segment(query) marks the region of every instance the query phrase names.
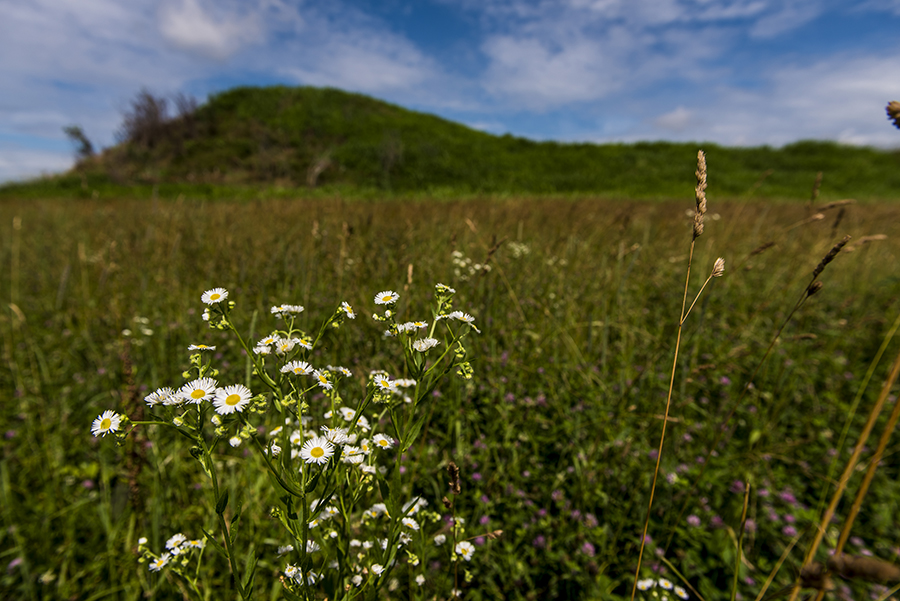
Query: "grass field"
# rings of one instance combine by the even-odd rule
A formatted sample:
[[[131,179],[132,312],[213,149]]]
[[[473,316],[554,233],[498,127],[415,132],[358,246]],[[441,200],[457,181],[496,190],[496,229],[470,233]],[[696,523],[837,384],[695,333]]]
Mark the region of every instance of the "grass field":
[[[208,485],[185,440],[156,426],[138,429],[123,447],[90,436],[91,421],[105,408],[133,414],[147,393],[182,379],[190,344],[216,344],[215,363],[243,379],[247,362],[233,338],[205,327],[200,294],[218,285],[228,289],[239,329],[253,341],[275,328],[268,308],[279,303],[302,303],[304,327],[313,330],[345,300],[360,314],[316,348],[315,362],[341,362],[359,375],[380,367],[404,376],[372,317],[374,293],[392,288],[401,294],[398,310],[410,319],[425,315],[436,281],[455,287],[458,306],[474,315],[482,334],[466,338],[475,377],[443,383],[419,443],[408,450],[410,494],[420,494],[440,513],[451,459],[462,469],[462,490],[454,505],[472,533],[504,530],[496,541],[479,536],[462,593],[464,599],[621,599],[631,592],[663,419],[690,245],[692,199],[681,202],[618,202],[588,198],[349,202],[334,198],[235,202],[100,200],[5,200],[0,206],[0,296],[3,300],[0,426],[0,596],[12,599],[179,599],[190,593],[168,569],[154,574],[138,561],[138,538],[157,551],[177,531],[194,538],[215,527],[215,515],[204,506]],[[900,308],[900,205],[884,203],[808,209],[805,205],[711,198],[705,233],[697,239],[690,282],[693,297],[719,256],[726,260],[726,275],[711,282],[683,327],[666,439],[640,577],[667,578],[710,601],[731,598],[738,543],[745,554],[737,583],[738,598],[754,599],[788,548],[769,593],[793,583],[821,513],[900,345],[891,341],[855,413],[849,409]],[[240,565],[258,556],[257,599],[279,598],[283,536],[269,509],[277,503],[258,457],[224,445],[214,457],[235,501],[244,505],[236,547]],[[846,552],[897,560],[898,443],[890,443],[862,508]],[[824,285],[790,320],[744,397],[743,389],[822,258],[846,233],[854,237],[819,277]],[[454,583],[452,566],[439,557],[426,564],[430,579],[420,589],[399,569],[396,597],[446,598]],[[228,562],[209,547],[203,557],[201,597],[226,598]],[[834,596],[862,600],[881,593],[878,584],[837,580]],[[857,469],[825,542],[832,546],[863,474]],[[751,484],[743,519],[745,483]]]

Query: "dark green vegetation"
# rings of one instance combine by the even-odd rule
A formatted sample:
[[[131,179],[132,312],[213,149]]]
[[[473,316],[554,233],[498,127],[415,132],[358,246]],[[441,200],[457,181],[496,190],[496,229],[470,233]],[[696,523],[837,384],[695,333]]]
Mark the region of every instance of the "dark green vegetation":
[[[417,113],[364,96],[331,89],[273,87],[234,89],[217,95],[195,110],[190,106],[180,118],[159,119],[157,107],[149,101],[149,110],[135,111],[146,123],[136,129],[131,118],[130,140],[82,163],[70,174],[0,187],[0,198],[92,197],[147,197],[155,193],[162,197],[246,198],[295,197],[302,188],[307,195],[339,193],[346,197],[395,195],[452,198],[473,194],[589,194],[623,198],[679,198],[690,194],[696,143],[643,142],[634,144],[563,144],[487,134],[431,115]],[[732,148],[703,144],[714,172],[709,193],[723,196],[806,199],[818,171],[826,173],[821,198],[894,199],[900,194],[900,153],[807,140],[781,148]]]
[[[206,482],[183,440],[169,435],[147,447],[140,436],[122,448],[90,438],[90,423],[106,407],[133,414],[145,393],[180,380],[190,343],[218,344],[222,360],[240,374],[244,363],[232,338],[209,331],[200,319],[202,291],[225,286],[237,303],[236,320],[259,337],[273,328],[268,307],[285,302],[305,304],[310,329],[347,299],[360,315],[330,338],[317,361],[347,364],[360,376],[387,361],[371,297],[381,289],[398,289],[404,316],[421,317],[437,280],[456,287],[459,306],[473,312],[483,333],[469,344],[476,375],[470,388],[456,381],[444,388],[422,442],[407,459],[420,475],[416,488],[438,509],[446,483],[445,461],[456,460],[464,474],[458,509],[473,531],[503,529],[503,538],[477,547],[465,599],[620,599],[630,591],[665,401],[691,230],[688,204],[526,200],[477,202],[347,204],[333,199],[251,203],[7,201],[0,206],[0,287],[3,366],[0,380],[0,598],[97,599],[182,598],[175,585],[137,564],[136,539],[145,535],[156,550],[176,531],[193,538],[216,524],[203,506]],[[726,257],[726,276],[714,281],[686,323],[643,577],[671,562],[708,601],[729,598],[743,497],[735,481],[753,481],[739,592],[751,600],[792,539],[792,529],[805,533],[776,577],[773,591],[792,581],[810,538],[815,511],[845,459],[899,344],[892,342],[855,416],[847,409],[900,304],[900,213],[895,205],[847,206],[800,226],[809,214],[801,206],[717,202],[711,196],[706,232],[698,240],[690,288],[695,292],[718,256]],[[231,472],[232,505],[244,504],[237,545],[243,557],[259,553],[258,598],[277,598],[279,560],[267,484],[255,457],[220,446],[222,469]],[[897,557],[898,442],[893,442],[865,503],[848,552]],[[889,236],[842,252],[822,273],[823,287],[792,320],[726,432],[695,495],[687,495],[711,442],[778,326],[803,290],[816,264],[843,234]],[[204,558],[209,599],[222,598],[229,566],[209,548]],[[451,250],[482,264],[497,241],[489,272],[456,272]],[[426,598],[445,594],[446,564],[425,587]],[[844,516],[862,475],[856,473],[837,515]],[[873,585],[849,583],[857,599],[867,598]],[[844,447],[834,452],[847,419],[851,430]],[[751,257],[752,251],[768,241],[776,246]]]

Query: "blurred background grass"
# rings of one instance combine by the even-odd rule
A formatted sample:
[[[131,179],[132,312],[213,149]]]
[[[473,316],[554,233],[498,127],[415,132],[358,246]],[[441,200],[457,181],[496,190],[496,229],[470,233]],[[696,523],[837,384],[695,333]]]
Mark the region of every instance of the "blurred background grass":
[[[6,200],[0,205],[2,332],[0,495],[0,589],[7,598],[101,599],[180,598],[177,588],[151,576],[133,553],[139,536],[147,536],[156,550],[175,531],[195,538],[212,525],[201,504],[203,479],[182,441],[156,435],[151,446],[142,435],[120,450],[90,438],[90,422],[102,409],[134,410],[150,390],[179,381],[190,343],[218,344],[217,362],[239,378],[245,365],[234,343],[203,327],[199,294],[216,285],[229,289],[246,332],[258,338],[274,328],[268,308],[283,302],[304,304],[310,328],[346,299],[361,315],[318,349],[319,361],[345,364],[360,375],[375,367],[396,370],[370,316],[375,291],[396,288],[409,318],[421,318],[437,281],[456,287],[459,306],[474,314],[483,333],[473,347],[474,385],[449,384],[412,461],[422,474],[417,487],[437,507],[443,487],[442,463],[452,458],[464,469],[462,516],[505,534],[477,552],[468,598],[616,598],[629,592],[659,433],[690,238],[691,202],[618,202],[585,198],[498,198],[473,200],[352,202],[333,198],[258,201]],[[661,483],[652,518],[649,570],[667,570],[656,558],[662,553],[710,600],[728,596],[742,498],[733,481],[754,481],[751,510],[754,527],[744,544],[748,559],[740,591],[753,596],[791,538],[786,528],[810,529],[850,401],[898,308],[900,208],[874,202],[828,209],[819,220],[803,205],[734,200],[710,203],[707,226],[695,252],[692,289],[696,290],[719,255],[726,259],[726,276],[715,281],[686,324]],[[732,424],[689,509],[703,527],[673,522],[717,428],[819,260],[842,235],[888,237],[841,253],[821,277],[825,284],[788,327]],[[233,470],[232,491],[249,509],[240,532],[246,554],[261,553],[260,599],[278,596],[277,528],[267,516],[268,485],[242,453],[227,448],[220,459]],[[856,528],[861,548],[889,558],[896,552],[897,446],[890,447]],[[226,563],[207,553],[212,585],[226,577]],[[802,541],[777,580],[784,585],[801,560]],[[876,381],[863,399],[864,413],[881,384]],[[870,589],[856,584],[842,595],[866,595]],[[854,441],[863,416],[856,416],[849,440]],[[753,250],[770,241],[775,246],[753,257]],[[491,271],[473,269],[489,260]]]

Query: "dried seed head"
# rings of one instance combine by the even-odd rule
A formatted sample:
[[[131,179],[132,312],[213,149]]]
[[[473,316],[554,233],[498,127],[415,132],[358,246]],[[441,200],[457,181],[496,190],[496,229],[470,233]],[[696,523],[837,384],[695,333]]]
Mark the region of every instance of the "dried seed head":
[[[707,186],[707,170],[705,154],[701,149],[698,153],[698,159],[697,168],[695,172],[696,180],[695,192],[696,204],[693,227],[693,238],[695,239],[703,233],[703,227],[704,215],[707,210],[707,202],[705,193]]]
[[[808,287],[807,292],[807,298],[813,295],[823,288],[824,284],[820,281],[815,281]]]
[[[452,502],[448,499],[449,498],[445,496],[442,498],[442,502],[446,509],[451,509],[452,507]]]
[[[448,474],[450,479],[448,483],[451,494],[459,495],[461,491],[460,486],[460,471],[458,467],[454,462],[450,462],[447,467]]]
[[[801,570],[800,579],[800,583],[803,588],[811,588],[823,591],[829,591],[835,589],[828,571],[820,562],[814,562],[804,566]]]
[[[889,120],[893,121],[894,125],[900,130],[900,102],[896,101],[892,101],[887,105],[886,109]]]
[[[850,240],[851,236],[847,235],[833,247],[817,266],[813,273],[814,278],[821,274],[827,264],[834,260],[834,259],[840,251]]]
[[[829,558],[827,563],[828,569],[847,579],[858,579],[877,582],[896,581],[900,580],[900,567],[888,562],[872,557],[845,555],[834,555]]]
[[[503,530],[498,529],[498,530],[493,531],[486,534],[487,538],[491,540],[495,540],[499,538],[503,534]]]
[[[720,277],[724,274],[725,262],[724,258],[719,257],[715,262],[711,275],[711,277]]]

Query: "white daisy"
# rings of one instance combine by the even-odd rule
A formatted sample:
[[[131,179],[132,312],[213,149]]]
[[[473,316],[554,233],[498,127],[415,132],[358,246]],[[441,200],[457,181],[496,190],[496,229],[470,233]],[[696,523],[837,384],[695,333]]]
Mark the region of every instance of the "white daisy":
[[[167,553],[154,560],[149,563],[149,570],[155,572],[160,571],[169,561],[171,556]]]
[[[410,517],[406,517],[401,520],[403,525],[413,530],[418,531],[420,527],[417,521]]]
[[[217,413],[223,415],[232,413],[236,411],[241,412],[249,403],[253,393],[243,385],[237,384],[238,385],[227,386],[223,389],[217,389],[213,403]]]
[[[436,346],[439,344],[439,340],[432,338],[428,337],[426,338],[418,339],[413,342],[413,348],[417,351],[423,353]]]
[[[238,436],[234,436],[229,439],[229,442],[230,446],[234,447],[238,447],[242,443],[242,439]]]
[[[301,449],[301,458],[308,463],[315,463],[320,465],[326,463],[333,454],[334,450],[334,446],[325,437],[316,437],[305,442]]]
[[[203,344],[195,345],[193,344],[188,347],[188,351],[212,351],[216,349],[216,346],[212,346]]]
[[[426,580],[424,576],[425,575],[419,574],[420,575],[416,576],[415,581],[418,586],[423,586]]]
[[[269,355],[271,352],[271,347],[264,345],[256,345],[253,350],[254,353],[260,355]]]
[[[122,416],[111,410],[106,410],[93,421],[91,429],[93,436],[104,436],[108,433],[117,431],[120,427]]]
[[[688,600],[689,596],[686,590],[683,588],[679,586],[675,586],[674,589],[675,594],[680,598],[684,600]]]
[[[373,444],[377,447],[383,449],[391,448],[394,443],[393,439],[384,435],[379,433],[374,436],[372,440]]]
[[[340,310],[344,312],[349,319],[355,319],[356,315],[350,305],[346,301],[341,303]]]
[[[220,302],[224,300],[228,297],[228,292],[223,288],[214,288],[203,293],[201,297],[201,301],[209,305],[212,305]]]
[[[286,363],[281,369],[281,373],[292,373],[295,375],[311,375],[314,371],[313,367],[308,362],[296,360]]]
[[[289,440],[292,444],[296,445],[300,445],[303,441],[303,436],[299,430],[295,430],[290,434]]]
[[[462,541],[456,544],[455,549],[456,553],[462,556],[465,561],[470,561],[474,553],[475,549],[474,545],[470,542],[466,541]]]
[[[442,534],[437,534],[439,535],[435,535],[434,540],[435,546],[439,546],[443,545],[446,541],[446,535]]]
[[[147,405],[152,407],[158,404],[168,405],[172,404],[171,399],[177,395],[172,388],[167,387],[163,387],[146,396],[144,400]]]
[[[312,350],[312,339],[304,336],[298,339],[294,339],[294,342],[298,345],[308,350]]]
[[[637,588],[642,591],[650,590],[648,589],[655,587],[656,583],[653,579],[645,579],[637,581]]]
[[[256,346],[267,346],[275,344],[279,339],[278,334],[273,333],[265,337],[258,342]]]
[[[218,385],[217,381],[211,378],[199,378],[182,386],[178,394],[188,402],[198,404],[204,401],[210,401],[214,398]]]
[[[346,407],[341,407],[339,410],[344,420],[349,421],[355,417],[356,413],[354,409]]]
[[[281,339],[279,338],[275,344],[275,352],[280,355],[288,354],[294,347],[296,343],[296,339]]]
[[[176,548],[180,546],[188,540],[182,533],[178,533],[169,538],[165,545],[167,549],[171,550]]]
[[[673,583],[670,581],[664,578],[660,578],[658,582],[659,586],[666,590],[671,590],[673,587]]]
[[[288,318],[295,317],[306,309],[302,306],[298,305],[282,304],[284,305],[273,306],[270,311],[274,316],[287,319]]]
[[[384,571],[384,567],[380,564],[373,564],[371,567],[371,571],[376,575],[381,575]]]
[[[376,295],[374,300],[375,304],[382,305],[387,305],[395,303],[399,299],[399,295],[393,291],[388,290],[380,292]]]
[[[313,373],[314,378],[315,378],[318,385],[322,388],[326,390],[331,390],[333,386],[331,382],[329,381],[327,373],[316,369]]]

